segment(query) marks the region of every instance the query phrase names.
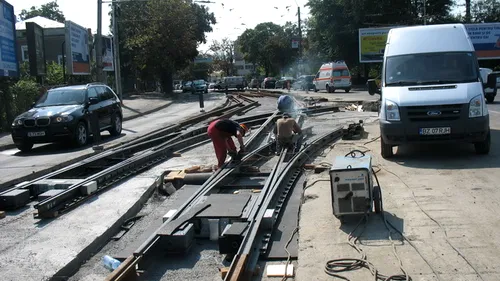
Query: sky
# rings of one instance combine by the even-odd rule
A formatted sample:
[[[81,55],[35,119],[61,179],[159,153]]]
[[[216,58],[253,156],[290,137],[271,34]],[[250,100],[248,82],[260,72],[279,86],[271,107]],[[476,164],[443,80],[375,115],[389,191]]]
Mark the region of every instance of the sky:
[[[217,22],[213,27],[213,32],[207,34],[207,44],[200,45],[199,50],[204,51],[208,50],[210,43],[214,40],[220,40],[227,37],[233,40],[237,38],[247,28],[252,28],[262,22],[272,22],[280,25],[290,21],[297,22],[297,5],[301,6],[301,15],[302,19],[308,18],[309,9],[304,6],[309,0],[210,0],[211,4],[200,3],[198,4],[207,6],[215,15]],[[60,9],[64,14],[67,19],[87,28],[91,28],[94,33],[97,29],[97,0],[57,0]],[[17,16],[23,9],[28,9],[33,6],[41,6],[51,0],[6,0],[15,7],[14,9]],[[103,34],[109,34],[109,27],[110,19],[108,15],[110,9],[108,4],[103,4],[103,15],[102,22]],[[285,8],[289,6],[288,10]]]
[[[302,20],[309,16],[309,10],[305,5],[309,0],[210,0],[211,4],[199,3],[201,5],[206,5],[216,16],[217,24],[213,26],[213,32],[207,34],[207,44],[200,45],[199,50],[204,51],[208,50],[210,43],[214,40],[220,40],[227,37],[233,40],[237,38],[246,28],[252,28],[262,22],[271,22],[282,25],[288,21],[297,22],[297,7],[300,6]],[[87,28],[91,28],[94,33],[97,29],[97,0],[56,0],[61,10],[67,19]],[[33,6],[41,6],[51,0],[6,0],[15,7],[14,8],[16,15],[20,13],[22,9],[28,9]],[[109,27],[110,19],[108,15],[110,9],[108,4],[103,4],[102,19],[103,34],[109,34]],[[454,12],[458,12],[464,8],[454,9]],[[457,2],[464,2],[464,0],[458,0]]]

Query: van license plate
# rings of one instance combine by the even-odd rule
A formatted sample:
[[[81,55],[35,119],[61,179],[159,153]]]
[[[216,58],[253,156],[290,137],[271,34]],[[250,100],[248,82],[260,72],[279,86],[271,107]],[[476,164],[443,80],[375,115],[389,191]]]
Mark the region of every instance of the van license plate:
[[[28,137],[36,137],[45,136],[45,132],[43,131],[39,132],[29,132],[27,133]]]
[[[440,127],[438,128],[420,128],[419,133],[421,135],[446,135],[451,134],[451,127]]]

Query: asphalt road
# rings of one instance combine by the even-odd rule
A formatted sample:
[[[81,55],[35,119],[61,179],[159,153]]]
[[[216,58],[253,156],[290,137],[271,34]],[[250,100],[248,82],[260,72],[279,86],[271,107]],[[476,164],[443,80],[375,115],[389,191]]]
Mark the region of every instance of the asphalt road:
[[[30,153],[23,153],[16,149],[0,151],[0,184],[19,178],[44,169],[52,167],[62,162],[77,158],[93,152],[92,145],[77,149],[70,147],[66,147],[56,144],[36,145]],[[181,102],[177,102],[158,112],[127,121],[123,123],[122,135],[118,137],[111,137],[108,132],[101,133],[102,144],[111,144],[119,142],[123,142],[138,135],[143,134],[176,122],[185,118],[199,113],[200,109],[197,101],[192,100]],[[209,98],[205,100],[205,109],[209,109],[214,107],[223,102],[224,94],[211,94]]]

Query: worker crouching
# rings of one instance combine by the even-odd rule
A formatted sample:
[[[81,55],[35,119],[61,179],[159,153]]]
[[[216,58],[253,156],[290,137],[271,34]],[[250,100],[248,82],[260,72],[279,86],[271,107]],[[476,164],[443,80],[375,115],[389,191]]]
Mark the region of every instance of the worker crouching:
[[[212,141],[218,162],[218,168],[221,168],[225,162],[228,152],[231,157],[235,160],[239,160],[245,149],[243,138],[249,129],[243,124],[240,124],[234,121],[226,119],[222,120],[216,120],[212,122],[209,126],[207,131],[209,136]],[[237,138],[239,145],[241,151],[237,152],[237,149],[232,139],[233,136]]]
[[[295,120],[289,113],[284,113],[282,118],[278,119],[274,132],[277,138],[277,149],[276,153],[279,155],[284,148],[293,148],[294,142],[295,144],[294,136],[302,133],[301,128]]]

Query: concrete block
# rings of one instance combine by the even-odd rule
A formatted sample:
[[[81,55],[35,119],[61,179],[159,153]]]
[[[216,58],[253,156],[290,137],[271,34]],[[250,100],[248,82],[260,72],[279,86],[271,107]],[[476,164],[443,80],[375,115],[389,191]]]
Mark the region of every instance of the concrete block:
[[[97,191],[97,183],[96,181],[92,181],[92,182],[87,183],[81,186],[80,190],[83,196],[84,195],[89,195]]]
[[[168,211],[163,217],[163,222],[165,222],[177,212],[177,209],[172,209]]]
[[[30,199],[30,191],[27,189],[17,189],[6,193],[0,196],[0,209],[4,210],[11,209],[15,209],[20,208],[24,206],[29,203]]]
[[[274,226],[275,221],[274,214],[275,209],[267,209],[264,214],[262,222],[264,231],[265,230],[272,230]]]
[[[53,190],[49,190],[39,195],[38,196],[38,201],[40,202],[45,200],[49,198],[59,194],[63,192],[65,190],[57,189],[51,189]]]

